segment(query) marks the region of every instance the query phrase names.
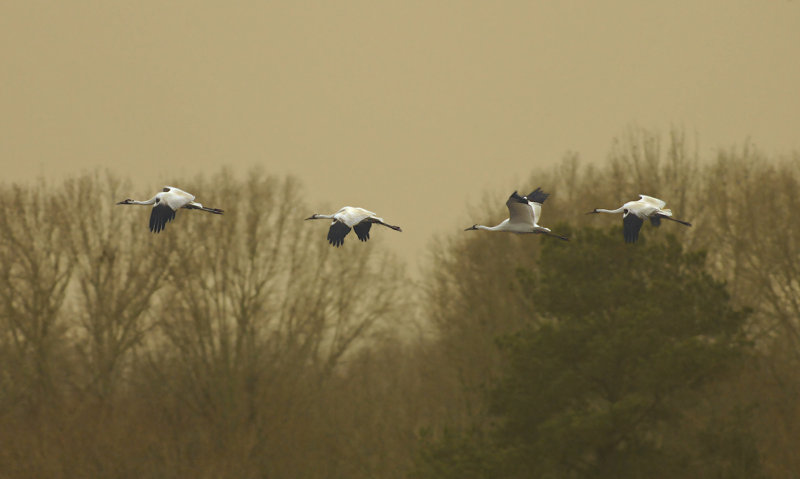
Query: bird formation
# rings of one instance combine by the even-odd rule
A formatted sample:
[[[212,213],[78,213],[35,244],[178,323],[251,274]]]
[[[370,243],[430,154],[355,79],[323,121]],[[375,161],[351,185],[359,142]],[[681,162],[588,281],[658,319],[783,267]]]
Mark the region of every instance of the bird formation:
[[[511,194],[506,203],[509,213],[509,217],[496,226],[474,225],[465,230],[503,231],[519,234],[542,234],[568,241],[567,237],[554,233],[548,228],[538,224],[541,218],[543,204],[549,195],[538,187],[527,196],[520,196],[516,190]],[[663,200],[640,194],[640,200],[627,202],[615,210],[600,209],[596,208],[586,214],[608,213],[612,214],[623,213],[623,236],[626,243],[635,243],[645,219],[649,219],[654,228],[660,226],[662,218],[682,224],[686,226],[692,226],[687,222],[673,218],[671,209],[665,209],[666,204]],[[372,212],[359,207],[346,206],[332,214],[314,214],[305,220],[324,219],[332,220],[328,231],[327,240],[332,246],[340,247],[352,228],[360,241],[368,241],[372,224],[378,224],[397,231],[402,231],[401,227],[389,224]],[[167,223],[173,220],[178,209],[183,208],[200,210],[216,214],[222,214],[224,210],[206,207],[195,201],[194,195],[174,187],[165,186],[163,190],[147,201],[139,201],[127,199],[116,204],[133,205],[153,205],[150,217],[149,228],[151,232],[158,233],[164,229]]]

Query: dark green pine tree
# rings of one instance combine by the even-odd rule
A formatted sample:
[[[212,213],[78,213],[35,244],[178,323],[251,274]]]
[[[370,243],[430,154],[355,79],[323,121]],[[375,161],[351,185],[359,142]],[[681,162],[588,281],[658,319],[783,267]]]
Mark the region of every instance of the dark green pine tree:
[[[721,413],[698,421],[698,405],[709,403],[709,385],[724,378],[746,357],[747,345],[742,332],[747,312],[732,308],[724,285],[705,273],[703,253],[686,252],[672,236],[658,242],[623,243],[617,229],[606,232],[588,228],[575,232],[570,243],[546,241],[536,270],[517,272],[531,308],[530,326],[498,341],[509,362],[503,379],[490,389],[489,400],[496,428],[429,443],[424,447],[419,477],[454,477],[455,469],[473,471],[473,477],[612,478],[705,477],[759,477],[760,461],[742,414]]]

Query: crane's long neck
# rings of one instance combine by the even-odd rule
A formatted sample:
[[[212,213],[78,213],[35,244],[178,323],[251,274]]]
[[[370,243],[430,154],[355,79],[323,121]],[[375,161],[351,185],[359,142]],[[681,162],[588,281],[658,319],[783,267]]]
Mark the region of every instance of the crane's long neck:
[[[129,199],[119,203],[117,204],[130,205],[150,205],[155,204],[156,200],[156,197],[154,197],[150,199],[145,201],[140,201]]]
[[[500,226],[500,225],[495,226],[491,227],[490,226],[480,225],[476,224],[466,230],[479,230],[494,231],[498,231]]]
[[[614,210],[602,209],[597,208],[592,212],[595,213],[608,213],[613,214],[622,213],[624,209],[624,207],[618,207],[620,208]]]
[[[315,214],[310,217],[305,219],[307,220],[320,219],[334,219],[334,215],[332,214],[328,215],[322,214]]]

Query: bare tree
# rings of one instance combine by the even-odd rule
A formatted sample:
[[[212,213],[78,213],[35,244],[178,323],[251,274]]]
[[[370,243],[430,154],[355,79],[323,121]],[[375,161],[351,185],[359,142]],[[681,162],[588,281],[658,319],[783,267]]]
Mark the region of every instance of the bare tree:
[[[112,394],[127,354],[144,340],[150,325],[147,319],[154,295],[163,285],[168,269],[169,251],[161,247],[145,228],[146,212],[121,211],[113,205],[128,194],[131,186],[106,173],[103,177],[96,175],[87,175],[66,181],[58,196],[60,203],[74,205],[62,212],[62,218],[69,226],[69,234],[65,239],[74,269],[73,320],[75,324],[77,347],[88,374],[87,382],[90,389],[101,401]]]
[[[61,246],[67,234],[67,225],[60,219],[63,209],[48,192],[46,184],[41,183],[32,188],[24,188],[16,185],[0,189],[0,199],[5,210],[0,217],[0,338],[1,357],[5,362],[0,382],[9,387],[4,394],[13,395],[12,402],[22,401],[35,408],[55,400],[63,383],[58,378],[59,372],[63,372],[66,329],[61,312],[72,270],[66,249]]]
[[[763,334],[790,342],[795,353],[800,351],[800,237],[800,227],[792,218],[800,203],[797,192],[800,187],[800,158],[777,162],[769,161],[749,144],[740,150],[721,151],[716,162],[708,167],[708,181],[704,193],[703,203],[708,205],[704,219],[707,227],[704,231],[707,247],[718,269],[718,273],[729,281],[738,302],[755,308],[761,321],[759,336]],[[794,359],[800,362],[800,354]]]
[[[716,275],[725,279],[735,301],[754,310],[750,333],[761,353],[760,368],[747,375],[747,386],[741,387],[740,394],[761,405],[754,416],[762,431],[770,431],[760,437],[767,463],[776,477],[800,475],[800,462],[794,452],[799,447],[800,415],[795,405],[800,389],[798,366],[800,362],[800,225],[792,219],[800,207],[800,158],[797,154],[780,160],[771,160],[752,145],[746,144],[741,147],[720,151],[715,161],[707,166],[702,201],[707,207],[701,217],[703,225],[697,236],[703,238],[702,247],[707,249]]]
[[[293,179],[281,180],[253,172],[244,184],[223,174],[212,184],[199,179],[192,187],[226,209],[222,217],[183,216],[161,239],[172,255],[165,289],[158,294],[158,321],[163,339],[153,356],[154,372],[160,375],[176,397],[207,426],[209,449],[222,464],[233,461],[281,476],[291,476],[310,453],[309,444],[319,444],[318,462],[330,461],[322,445],[329,443],[309,421],[313,414],[324,414],[323,390],[343,360],[367,344],[381,322],[390,322],[400,303],[402,271],[390,260],[374,253],[380,241],[334,251],[317,229],[302,221],[305,211],[298,184]],[[311,478],[325,473],[306,463]]]

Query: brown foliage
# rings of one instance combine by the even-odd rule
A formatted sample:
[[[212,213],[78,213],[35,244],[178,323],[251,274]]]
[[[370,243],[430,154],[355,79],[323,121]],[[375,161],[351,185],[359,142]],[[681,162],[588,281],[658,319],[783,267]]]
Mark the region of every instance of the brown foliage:
[[[354,401],[364,391],[355,377],[402,377],[387,373],[388,361],[380,358],[382,373],[374,369],[372,349],[398,335],[411,318],[404,318],[405,276],[396,261],[381,252],[380,239],[335,250],[325,242],[324,232],[301,220],[308,212],[296,180],[268,177],[255,171],[243,182],[224,172],[212,181],[201,177],[182,187],[201,194],[198,199],[225,209],[223,217],[184,209],[159,236],[147,232],[148,207],[115,207],[115,202],[130,195],[131,186],[110,175],[81,176],[59,185],[11,186],[0,190],[6,214],[0,216],[0,468],[12,477],[329,477],[334,470],[350,477],[369,477],[377,470],[390,470],[408,457],[417,423],[413,419],[391,430],[405,432],[400,439],[406,452],[376,458],[360,452],[388,433],[385,423],[358,419],[364,414],[377,418],[392,412],[387,401]],[[394,392],[380,388],[374,394],[385,399]],[[414,381],[408,366],[402,380]]]
[[[719,151],[716,158],[701,160],[696,147],[681,131],[672,131],[666,141],[652,132],[633,128],[614,142],[605,165],[582,165],[576,155],[568,155],[550,171],[539,172],[526,182],[510,187],[522,190],[539,186],[552,194],[543,207],[543,223],[570,236],[568,223],[573,226],[614,226],[621,229],[621,217],[583,214],[597,207],[614,208],[643,194],[663,198],[676,217],[694,223],[691,228],[667,223],[656,229],[647,224],[642,228],[643,239],[652,241],[673,233],[690,249],[707,250],[707,270],[725,281],[737,307],[751,307],[750,338],[757,344],[759,355],[733,382],[720,387],[737,396],[718,403],[717,407],[730,409],[730,404],[749,406],[759,404],[749,415],[766,466],[779,477],[800,474],[795,452],[799,448],[800,412],[796,406],[800,388],[800,352],[800,231],[792,213],[800,209],[800,156],[770,160],[751,145]],[[530,269],[545,237],[464,233],[453,236],[436,246],[426,284],[428,309],[444,360],[442,384],[458,384],[464,388],[451,405],[449,427],[468,427],[484,418],[484,390],[496,379],[501,363],[495,341],[498,336],[517,329],[522,323],[539,321],[536,305],[531,303],[515,275],[517,268]],[[484,215],[499,221],[506,212],[501,197],[483,204]]]
[[[458,231],[435,246],[420,297],[411,287],[400,264],[382,251],[381,237],[335,249],[326,244],[323,225],[301,221],[319,205],[306,205],[298,181],[255,172],[242,181],[226,172],[177,184],[198,195],[199,202],[226,210],[222,217],[184,209],[158,236],[147,231],[148,207],[117,207],[113,203],[134,194],[131,185],[111,175],[86,175],[58,184],[0,185],[0,460],[1,477],[403,477],[415,453],[420,429],[473,425],[485,419],[485,390],[502,366],[495,337],[541,319],[517,271],[532,268],[541,244],[554,238]],[[679,131],[663,137],[633,128],[613,144],[606,164],[582,165],[575,154],[513,189],[541,187],[552,195],[545,204],[543,223],[564,234],[581,225],[620,227],[620,218],[583,214],[596,207],[613,208],[644,193],[665,199],[677,217],[694,223],[691,228],[670,224],[642,229],[645,242],[673,233],[686,247],[708,251],[707,269],[726,282],[737,306],[753,308],[749,329],[760,356],[735,379],[716,386],[726,397],[703,405],[708,410],[735,410],[738,404],[759,404],[749,415],[765,464],[776,477],[798,475],[800,368],[800,270],[800,232],[792,214],[799,209],[800,157],[770,160],[752,146],[720,151],[714,159],[701,162],[695,146]],[[503,197],[485,201],[474,220],[504,218]]]

